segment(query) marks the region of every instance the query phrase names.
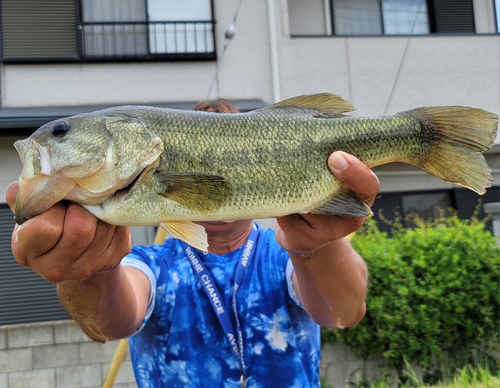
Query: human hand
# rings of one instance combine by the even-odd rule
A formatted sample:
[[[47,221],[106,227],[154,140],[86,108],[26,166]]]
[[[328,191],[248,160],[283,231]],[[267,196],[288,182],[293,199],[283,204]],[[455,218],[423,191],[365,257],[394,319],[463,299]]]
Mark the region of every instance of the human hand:
[[[123,257],[130,252],[131,246],[130,228],[114,226],[99,220],[83,208],[75,204],[68,204],[58,203],[44,213],[27,221],[21,225],[16,225],[12,235],[12,249],[15,259],[20,265],[30,268],[51,283],[56,284],[68,280],[86,280],[95,274],[113,269],[118,265]],[[18,183],[14,182],[7,188],[6,199],[12,211],[14,211],[15,201],[18,190]]]
[[[364,223],[365,217],[333,216],[314,214],[292,214],[277,219],[276,239],[281,246],[289,252],[306,258],[359,229]],[[371,170],[356,157],[338,150],[329,156],[328,165],[333,174],[342,181],[357,195],[359,199],[371,206],[380,188],[379,180]]]

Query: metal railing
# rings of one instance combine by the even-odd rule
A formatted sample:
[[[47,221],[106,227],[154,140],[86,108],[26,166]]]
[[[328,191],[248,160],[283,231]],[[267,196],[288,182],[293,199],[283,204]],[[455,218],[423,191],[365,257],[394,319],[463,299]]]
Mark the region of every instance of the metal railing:
[[[100,60],[161,59],[215,59],[215,48],[214,21],[200,20],[192,20],[188,21],[166,21],[82,22],[78,26],[81,56],[83,60]]]

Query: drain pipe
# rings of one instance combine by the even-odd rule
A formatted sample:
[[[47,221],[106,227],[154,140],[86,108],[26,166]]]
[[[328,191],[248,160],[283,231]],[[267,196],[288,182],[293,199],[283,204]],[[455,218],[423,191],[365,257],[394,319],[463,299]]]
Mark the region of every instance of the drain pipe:
[[[280,89],[279,68],[278,55],[278,49],[276,33],[276,23],[275,0],[267,0],[268,12],[269,36],[270,49],[271,61],[272,79],[273,89],[273,103],[279,102],[281,100]]]

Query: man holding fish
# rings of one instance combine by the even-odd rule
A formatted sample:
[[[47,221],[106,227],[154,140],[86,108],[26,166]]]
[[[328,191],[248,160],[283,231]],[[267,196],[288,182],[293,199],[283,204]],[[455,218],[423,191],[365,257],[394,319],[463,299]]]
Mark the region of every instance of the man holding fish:
[[[130,336],[131,354],[139,387],[319,387],[319,326],[342,328],[356,325],[364,315],[368,273],[362,259],[344,237],[360,228],[379,189],[379,181],[367,165],[348,153],[327,151],[311,132],[311,122],[351,125],[342,113],[353,108],[337,96],[324,95],[297,97],[275,105],[261,114],[269,116],[269,132],[255,133],[264,123],[259,115],[235,116],[233,122],[247,130],[245,136],[210,145],[205,129],[224,130],[225,126],[217,127],[215,116],[194,114],[190,120],[204,132],[196,135],[214,154],[200,153],[198,158],[185,153],[182,160],[175,156],[175,142],[166,144],[173,147],[156,160],[136,161],[140,167],[127,178],[112,169],[107,156],[93,156],[89,163],[99,158],[103,159],[92,168],[103,177],[83,177],[81,165],[71,164],[67,171],[56,169],[58,151],[49,152],[54,141],[64,147],[63,139],[79,118],[42,127],[32,142],[17,145],[25,165],[20,183],[9,186],[7,200],[21,225],[14,229],[12,246],[15,259],[57,286],[60,301],[90,337],[101,342]],[[498,118],[486,112],[469,108],[446,107],[411,111],[386,119],[358,120],[366,129],[361,138],[370,165],[415,158],[414,164],[448,181],[457,182],[482,193],[491,180],[479,153],[493,144]],[[164,203],[183,220],[194,220],[208,208],[214,209],[195,224],[174,219],[164,224],[176,238],[152,247],[130,247],[130,229],[105,223],[106,214],[115,214],[116,221],[152,191],[157,193],[151,202],[144,202],[133,215],[135,224],[143,218],[142,209],[154,209],[154,203]],[[286,140],[291,147],[317,144],[318,165],[312,162],[302,147],[303,166],[318,173],[311,182],[318,187],[307,194],[308,175],[297,181],[297,192],[279,190],[305,171],[296,169],[293,157],[287,159],[273,153],[256,155],[253,165],[245,158],[236,159],[235,149],[245,152],[236,142],[253,135],[257,140],[276,141],[270,149],[276,152]],[[263,211],[278,215],[276,231],[263,230],[247,218],[225,223],[209,216],[219,214],[226,221],[253,205],[253,214],[260,215],[261,208],[245,198],[261,201],[260,192],[245,189],[245,165],[260,172],[259,186],[246,185],[263,190],[274,187],[276,196],[285,196],[288,200],[262,202]],[[95,117],[93,126],[81,127],[81,133],[90,132],[106,118],[105,128],[114,136],[113,125],[133,125],[152,151],[163,150],[136,117],[117,109],[119,119],[103,110]],[[45,191],[51,197],[45,204],[33,181],[38,179],[40,169],[46,172],[44,187],[54,187],[59,178],[68,191],[61,197],[81,204],[54,202],[60,193]],[[398,140],[408,127],[417,131],[415,136],[401,143],[403,156],[388,157],[395,144],[375,153],[377,141]],[[309,129],[301,143],[292,138],[296,125],[283,114],[307,114]],[[471,166],[457,173],[447,168],[448,159],[436,159],[433,152],[455,152],[458,156],[463,148],[463,156],[452,162]],[[161,165],[177,162],[196,163],[198,172],[185,174]],[[310,207],[296,215],[279,209],[280,204],[293,203],[304,208],[306,199],[310,198]],[[227,158],[227,166],[211,173],[202,170],[220,158]],[[107,183],[115,176],[123,188],[110,195]],[[391,137],[371,135],[376,129],[396,131]],[[239,174],[238,187],[221,175],[225,174]],[[431,135],[433,130],[453,132],[449,137]],[[172,113],[172,123],[165,128],[184,124]],[[120,150],[120,136],[107,151]],[[276,127],[290,124],[276,133],[288,135],[274,139]],[[150,121],[158,112],[151,110],[143,114]],[[273,162],[284,175],[277,175],[268,162]],[[283,179],[282,186],[272,185],[273,179]],[[342,142],[360,141],[349,135]],[[136,145],[131,151],[139,154],[142,148]],[[43,157],[50,152],[55,162]],[[260,175],[268,168],[269,179]],[[462,128],[472,128],[470,137]],[[326,197],[317,201],[324,188]],[[448,120],[454,120],[454,127],[448,127]],[[92,185],[102,191],[88,191]],[[418,151],[428,146],[432,152]],[[231,134],[241,133],[237,126]]]
[[[30,220],[14,231],[12,248],[17,261],[22,265],[29,267],[49,281],[57,285],[61,302],[92,339],[103,342],[132,335],[143,323],[151,298],[151,284],[145,273],[134,267],[118,265],[130,251],[130,233],[127,227],[109,225],[99,220],[78,205],[58,203],[48,211]],[[315,215],[291,215],[277,219],[276,239],[290,255],[294,269],[292,277],[293,290],[281,289],[288,305],[281,306],[285,311],[300,305],[320,325],[330,327],[347,327],[356,325],[364,315],[367,272],[364,263],[344,237],[358,229],[364,223],[362,218]],[[259,354],[245,357],[247,386],[264,387],[270,386],[287,387],[300,380],[300,387],[319,387],[319,332],[312,322],[289,322],[272,322],[265,331],[269,343],[275,345],[272,358],[267,357],[263,348]],[[338,151],[329,158],[329,166],[338,178],[342,180],[362,199],[371,204],[379,188],[378,180],[369,168],[350,155]],[[208,234],[209,254],[225,256],[236,250],[239,254],[252,229],[253,221],[245,220],[228,223],[203,223]],[[212,327],[205,329],[219,331],[218,341],[201,353],[196,353],[199,364],[231,362],[235,368],[216,366],[228,370],[230,375],[216,374],[218,387],[228,380],[240,380],[237,359],[224,348],[230,346],[224,341],[220,341],[224,333],[210,305],[206,303],[203,307],[203,314],[212,315]],[[146,377],[147,381],[158,382],[152,387],[173,386],[209,387],[214,380],[192,370],[199,383],[161,385],[161,375]],[[300,341],[299,335],[312,342],[303,345],[309,352],[289,355],[292,344]],[[18,186],[14,182],[7,192],[7,200],[13,210]],[[215,359],[210,350],[214,345],[232,360]],[[169,371],[175,376],[174,381],[182,381],[178,375],[191,372],[182,369],[182,363],[174,363],[180,370]],[[252,370],[259,370],[259,364],[265,365],[264,375],[252,376]],[[286,278],[286,262],[280,274],[267,274],[273,277]],[[296,326],[310,328],[311,333],[294,332]],[[262,257],[262,276],[266,276],[266,257]],[[167,365],[168,354],[158,354]],[[301,371],[297,366],[297,359],[305,364]],[[296,313],[295,316],[305,320],[304,314]],[[281,278],[277,285],[288,285]],[[186,316],[196,311],[187,311],[182,314]],[[277,336],[286,337],[282,344]],[[266,239],[272,239],[271,233],[266,233]],[[296,361],[282,362],[283,358]],[[153,360],[152,354],[144,356]],[[159,328],[159,335],[166,334]],[[243,339],[244,347],[249,340]],[[290,296],[289,291],[297,293]]]

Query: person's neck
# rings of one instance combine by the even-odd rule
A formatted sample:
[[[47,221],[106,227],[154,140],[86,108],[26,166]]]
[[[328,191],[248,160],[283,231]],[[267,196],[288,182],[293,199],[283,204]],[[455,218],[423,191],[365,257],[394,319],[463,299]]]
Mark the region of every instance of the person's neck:
[[[208,249],[209,253],[220,255],[234,251],[243,245],[249,236],[253,226],[253,220],[239,220],[231,223],[217,222],[196,222],[204,227],[207,233],[209,246]]]

